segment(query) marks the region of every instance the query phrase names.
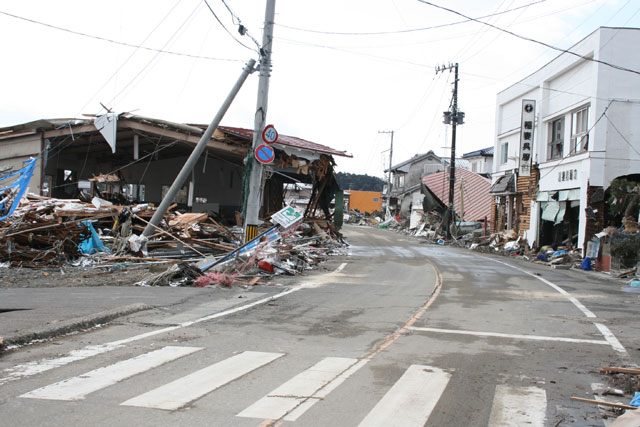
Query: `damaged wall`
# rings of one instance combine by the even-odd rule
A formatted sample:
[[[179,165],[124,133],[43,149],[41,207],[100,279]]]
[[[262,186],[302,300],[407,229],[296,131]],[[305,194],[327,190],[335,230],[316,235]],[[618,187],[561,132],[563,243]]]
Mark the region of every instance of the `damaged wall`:
[[[12,138],[0,141],[0,171],[10,167],[14,171],[21,169],[23,166],[23,161],[27,160],[32,157],[37,157],[42,149],[42,143],[40,134],[30,134],[20,137]],[[41,169],[42,159],[39,159],[34,170],[32,179],[29,185],[29,191],[40,195],[41,188],[42,176]]]

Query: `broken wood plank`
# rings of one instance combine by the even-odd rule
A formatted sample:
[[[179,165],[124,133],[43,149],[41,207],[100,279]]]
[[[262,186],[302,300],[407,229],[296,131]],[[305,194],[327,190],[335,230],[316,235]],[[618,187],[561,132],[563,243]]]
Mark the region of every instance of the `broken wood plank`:
[[[624,404],[608,402],[599,400],[582,398],[580,397],[576,397],[572,396],[570,399],[574,401],[578,401],[595,404],[605,406],[627,409],[637,410],[638,408],[634,406]]]
[[[629,368],[617,367],[613,367],[607,366],[609,367],[604,367],[600,369],[600,373],[626,373],[631,374],[640,375],[640,369],[638,368]]]
[[[152,224],[135,214],[133,214],[134,217],[149,225],[150,225],[158,231],[164,234],[181,243],[187,247],[193,250],[200,255],[204,257],[205,256],[204,254],[185,242],[168,232]]]
[[[189,241],[192,242],[200,244],[206,246],[212,247],[229,251],[232,251],[236,249],[236,247],[234,247],[217,243],[213,242],[208,242],[208,241],[195,238],[189,238]]]

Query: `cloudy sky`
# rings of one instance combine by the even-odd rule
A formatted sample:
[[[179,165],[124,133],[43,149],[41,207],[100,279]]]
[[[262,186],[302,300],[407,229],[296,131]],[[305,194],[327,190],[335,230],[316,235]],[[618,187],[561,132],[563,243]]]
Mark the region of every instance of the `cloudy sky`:
[[[508,31],[561,48],[568,48],[601,26],[640,27],[640,0],[435,0],[428,2],[419,0],[276,0],[276,16],[267,122],[273,123],[280,132],[350,152],[354,159],[337,158],[339,171],[382,176],[389,156],[390,131],[394,131],[393,164],[429,150],[449,157],[450,129],[442,123],[442,112],[450,107],[453,73],[434,71],[437,65],[459,63],[459,109],[466,113],[466,123],[458,128],[457,153],[461,154],[494,145],[495,95],[556,57],[558,52],[436,7],[444,7]],[[0,87],[0,127],[46,118],[68,118],[105,112],[101,104],[116,112],[126,112],[184,123],[209,123],[249,58],[258,58],[256,43],[261,41],[266,0],[113,0],[106,2],[83,0],[8,0],[0,3],[0,29],[2,60]],[[258,76],[252,74],[221,124],[252,129],[256,103]],[[239,22],[250,32],[242,37],[237,30]]]

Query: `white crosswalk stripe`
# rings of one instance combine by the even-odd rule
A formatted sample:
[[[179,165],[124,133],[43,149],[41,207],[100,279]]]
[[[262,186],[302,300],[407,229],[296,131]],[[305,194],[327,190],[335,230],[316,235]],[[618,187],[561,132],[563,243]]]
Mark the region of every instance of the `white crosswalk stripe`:
[[[405,427],[425,425],[433,409],[436,405],[451,378],[451,374],[441,369],[422,365],[411,365],[403,375],[392,387],[362,421],[359,425],[360,427],[391,426]]]
[[[237,415],[239,417],[279,420],[294,421],[318,401],[323,399],[356,371],[366,364],[366,360],[347,358],[328,357],[288,381]]]
[[[176,410],[228,383],[262,366],[267,364],[284,355],[280,353],[273,353],[246,351],[242,353],[224,360],[148,392],[123,402],[121,405],[170,410]]]
[[[296,421],[317,403],[327,399],[331,393],[368,363],[369,359],[326,357],[288,380],[257,401],[242,401],[243,406],[249,405],[235,416],[263,420]],[[425,365],[411,365],[377,403],[371,402],[372,407],[359,424],[360,427],[393,426],[422,426],[428,423],[434,409],[445,393],[455,371]],[[124,406],[166,410],[180,409],[235,380],[284,356],[280,353],[245,351],[186,375],[166,384],[131,398],[119,405]],[[202,350],[198,347],[168,346],[24,393],[20,398],[72,401],[82,400],[90,394],[153,369],[168,369],[161,366]],[[492,404],[488,427],[500,427],[517,425],[540,426],[546,425],[547,396],[544,390],[538,387],[498,384],[495,389]],[[331,404],[349,405],[346,401]]]
[[[525,425],[535,427],[539,426],[542,427],[546,425],[546,406],[547,404],[546,393],[543,389],[536,387],[517,387],[506,385],[497,385],[495,393],[488,427],[497,427],[518,426]]]
[[[192,353],[202,350],[202,348],[192,347],[186,347],[168,346],[109,366],[100,368],[75,377],[52,384],[21,395],[19,397],[56,400],[82,400],[88,394],[117,383],[121,381]]]

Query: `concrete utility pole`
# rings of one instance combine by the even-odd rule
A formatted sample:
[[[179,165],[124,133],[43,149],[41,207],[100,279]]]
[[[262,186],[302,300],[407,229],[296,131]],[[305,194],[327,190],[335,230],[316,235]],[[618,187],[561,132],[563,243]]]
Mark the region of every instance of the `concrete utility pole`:
[[[211,122],[195,147],[155,212],[148,224],[143,231],[143,235],[147,237],[155,232],[162,218],[173,201],[175,196],[186,180],[206,147],[207,143],[210,139],[237,94],[249,75],[254,71],[255,59],[250,59],[243,69],[241,74],[231,91],[223,103],[218,112]]]
[[[447,238],[451,239],[451,222],[455,220],[454,191],[455,193],[455,161],[456,139],[456,125],[464,123],[464,113],[458,111],[457,99],[458,97],[458,62],[453,65],[436,67],[436,73],[446,70],[454,69],[454,86],[451,107],[450,111],[444,112],[444,124],[452,124],[452,138],[450,162],[449,195],[449,205],[446,218],[446,224]]]
[[[269,79],[271,70],[271,56],[273,41],[273,31],[275,15],[275,0],[267,0],[266,7],[262,46],[260,50],[260,61],[259,68],[260,72],[257,105],[254,120],[254,130],[252,148],[248,155],[248,163],[251,167],[248,192],[246,200],[246,209],[244,227],[244,233],[245,243],[258,235],[259,217],[262,196],[261,192],[263,176],[263,165],[255,159],[255,150],[261,143],[262,133],[266,125],[267,106],[268,102]]]
[[[390,152],[389,159],[389,167],[388,186],[387,203],[387,207],[389,207],[390,203],[391,196],[392,182],[392,162],[393,146],[394,132],[393,130],[391,131],[378,131],[378,133],[387,134],[391,134]]]

